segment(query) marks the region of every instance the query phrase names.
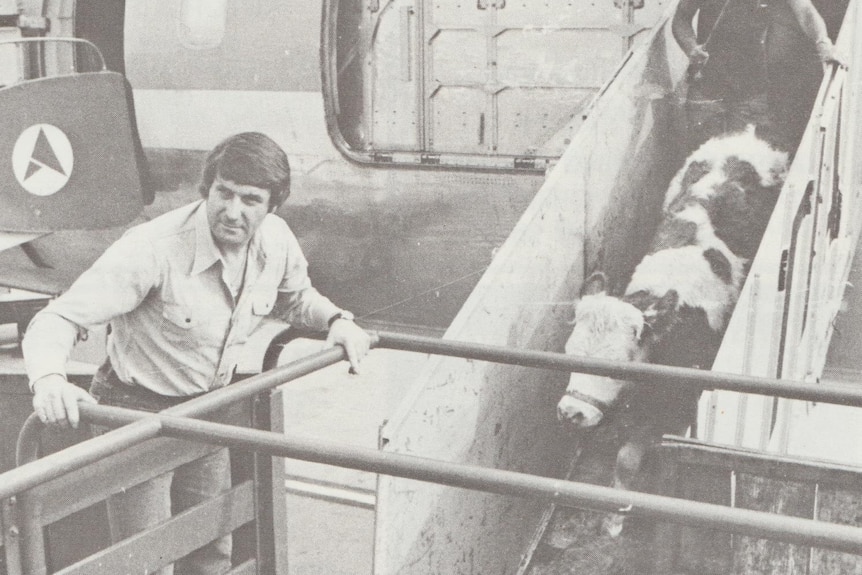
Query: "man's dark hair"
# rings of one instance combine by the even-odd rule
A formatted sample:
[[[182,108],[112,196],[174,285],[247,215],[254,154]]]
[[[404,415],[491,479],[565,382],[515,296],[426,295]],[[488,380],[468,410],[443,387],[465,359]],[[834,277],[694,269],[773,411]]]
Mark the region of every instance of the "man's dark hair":
[[[268,190],[270,194],[269,209],[273,210],[279,206],[288,198],[290,191],[290,168],[287,156],[280,146],[269,137],[259,132],[244,132],[230,137],[218,144],[209,154],[205,163],[199,189],[201,196],[207,198],[211,187],[216,177],[241,185],[249,185]]]

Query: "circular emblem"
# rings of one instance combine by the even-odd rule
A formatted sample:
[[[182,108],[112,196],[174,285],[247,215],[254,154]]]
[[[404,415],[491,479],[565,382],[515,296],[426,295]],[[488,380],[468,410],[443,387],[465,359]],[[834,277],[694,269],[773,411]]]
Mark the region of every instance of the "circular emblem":
[[[36,124],[27,128],[19,135],[12,152],[12,163],[14,175],[20,184],[27,192],[39,196],[49,196],[63,188],[70,178],[73,169],[74,159],[72,147],[68,138],[64,132],[55,126],[48,124]]]

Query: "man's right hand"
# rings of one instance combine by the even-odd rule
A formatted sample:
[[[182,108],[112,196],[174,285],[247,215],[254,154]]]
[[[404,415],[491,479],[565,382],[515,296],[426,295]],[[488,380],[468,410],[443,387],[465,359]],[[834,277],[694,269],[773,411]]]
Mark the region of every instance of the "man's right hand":
[[[693,69],[699,70],[703,68],[709,58],[708,52],[700,45],[696,45],[688,54],[690,65]]]
[[[687,71],[689,81],[701,80],[703,73],[703,69],[710,55],[699,45],[697,45],[688,53],[689,64]]]
[[[43,423],[65,426],[71,425],[73,428],[77,428],[79,421],[78,401],[83,401],[96,404],[96,399],[84,390],[69,382],[61,374],[49,374],[35,381],[33,385],[34,396],[33,401],[34,411]]]

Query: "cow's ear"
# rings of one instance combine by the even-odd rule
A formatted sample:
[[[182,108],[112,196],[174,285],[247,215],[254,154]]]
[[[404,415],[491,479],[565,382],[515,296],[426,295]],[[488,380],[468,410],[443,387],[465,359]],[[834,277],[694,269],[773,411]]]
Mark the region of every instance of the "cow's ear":
[[[679,293],[675,290],[669,290],[658,300],[647,308],[643,313],[645,327],[652,333],[660,332],[662,326],[667,324],[667,320],[669,315],[675,312],[679,301]]]
[[[583,297],[589,295],[594,295],[606,292],[609,282],[607,277],[602,271],[598,271],[591,274],[584,282],[581,288],[580,296]]]

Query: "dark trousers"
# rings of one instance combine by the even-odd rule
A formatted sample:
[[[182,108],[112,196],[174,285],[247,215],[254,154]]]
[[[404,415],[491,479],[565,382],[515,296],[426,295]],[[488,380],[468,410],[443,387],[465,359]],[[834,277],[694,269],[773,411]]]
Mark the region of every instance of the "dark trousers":
[[[114,543],[161,523],[176,514],[214,497],[230,488],[230,460],[227,448],[215,448],[207,455],[110,497],[107,503],[110,534]],[[160,411],[189,399],[168,397],[120,382],[111,369],[103,367],[94,378],[90,391],[100,404],[153,412]],[[231,570],[231,536],[227,535],[200,548],[172,565],[168,565],[156,572],[157,575],[219,575]],[[108,429],[94,426],[94,434],[104,433]]]

